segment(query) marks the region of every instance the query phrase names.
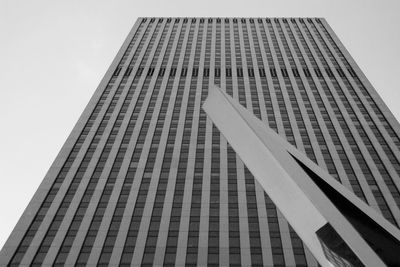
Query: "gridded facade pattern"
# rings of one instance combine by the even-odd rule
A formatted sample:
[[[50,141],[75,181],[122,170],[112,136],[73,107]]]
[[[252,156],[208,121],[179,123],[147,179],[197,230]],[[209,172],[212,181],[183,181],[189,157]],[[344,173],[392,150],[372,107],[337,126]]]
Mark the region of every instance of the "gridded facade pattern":
[[[9,266],[87,266],[220,266],[318,266],[316,261],[223,137],[201,109],[210,85],[217,84],[273,129],[396,226],[400,226],[400,154],[399,125],[323,18],[139,18],[117,56],[3,249],[0,263]]]

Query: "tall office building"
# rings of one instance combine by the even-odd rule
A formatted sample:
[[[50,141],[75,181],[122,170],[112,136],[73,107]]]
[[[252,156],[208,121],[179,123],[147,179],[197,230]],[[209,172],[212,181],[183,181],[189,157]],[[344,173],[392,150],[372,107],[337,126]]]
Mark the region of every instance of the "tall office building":
[[[317,266],[317,262],[227,142],[201,108],[210,86],[216,84],[339,181],[396,226],[400,226],[400,139],[400,126],[324,19],[312,18],[139,18],[132,30],[1,252],[0,264],[10,266],[86,266],[152,266],[228,266]]]

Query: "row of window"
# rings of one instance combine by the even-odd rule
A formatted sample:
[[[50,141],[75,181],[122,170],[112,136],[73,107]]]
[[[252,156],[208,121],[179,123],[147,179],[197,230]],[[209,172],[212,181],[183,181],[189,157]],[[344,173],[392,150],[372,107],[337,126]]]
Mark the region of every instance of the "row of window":
[[[246,73],[243,72],[243,68],[239,68],[234,69],[235,71],[234,73],[231,68],[226,68],[225,71],[226,77],[232,77],[233,73],[238,77],[248,76],[251,77],[255,77],[255,73],[253,68],[248,68]],[[312,77],[312,71],[306,67],[302,69],[303,74],[307,77]],[[169,77],[174,77],[179,71],[177,68],[169,68]],[[180,76],[185,78],[190,71],[186,68],[182,68],[180,72]],[[334,78],[334,74],[332,70],[328,67],[324,69],[328,77]],[[289,77],[289,71],[285,68],[281,68],[280,70],[282,77]],[[164,68],[160,68],[158,72],[158,77],[163,77],[168,70],[168,69]],[[313,69],[314,74],[318,77],[324,77],[321,71],[318,67]],[[271,77],[277,77],[278,73],[276,68],[270,68],[269,70]],[[193,68],[191,72],[191,77],[198,77],[199,72],[199,68]],[[296,68],[292,68],[291,71],[294,77],[300,77],[300,71]],[[146,76],[150,77],[155,74],[155,68],[148,68]],[[210,68],[203,68],[203,77],[210,77]],[[214,77],[221,77],[221,68],[214,68]],[[259,77],[266,77],[266,72],[264,68],[259,68]],[[131,75],[133,67],[128,67],[124,74],[125,77]],[[140,66],[137,71],[135,76],[140,76],[143,74],[144,68]],[[336,68],[337,73],[341,77],[345,77],[345,74],[342,69]],[[117,67],[113,75],[117,76],[121,73],[122,67]],[[353,69],[349,68],[348,71],[352,77],[358,77]]]
[[[243,23],[247,23],[247,19],[250,23],[254,23],[256,19],[258,23],[262,23],[264,21],[271,24],[271,20],[279,24],[280,20],[285,23],[289,23],[287,22],[289,21],[293,23],[297,23],[296,22],[295,18],[289,18],[291,19],[283,18],[282,19],[276,18],[259,18],[255,19],[251,18],[248,19],[244,18],[227,18],[223,19],[225,23],[230,23],[228,22],[233,21],[233,23],[237,23],[239,20]],[[152,23],[156,21],[159,23],[163,22],[166,19],[167,23],[174,21],[175,23],[179,23],[181,19],[182,19],[183,23],[187,23],[190,19],[193,24],[197,21],[197,18],[157,18],[159,19],[154,18],[150,18],[150,23]],[[203,18],[199,18],[199,22],[203,24],[206,20],[210,23],[214,23],[212,22],[215,21],[220,24],[222,20],[221,18],[209,18],[207,19]],[[310,22],[308,23],[313,23],[313,19],[311,18],[299,18],[300,23],[305,23],[305,21]],[[322,23],[321,19],[315,17],[315,21],[318,23]],[[143,18],[141,22],[141,23],[145,23],[147,20],[147,18]]]

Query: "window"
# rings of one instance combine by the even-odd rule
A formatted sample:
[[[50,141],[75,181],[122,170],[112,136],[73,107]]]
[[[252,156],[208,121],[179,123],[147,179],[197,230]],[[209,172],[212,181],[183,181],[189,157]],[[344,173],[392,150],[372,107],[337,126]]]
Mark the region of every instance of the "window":
[[[131,73],[133,68],[132,67],[128,67],[124,75],[125,76],[129,76]]]
[[[176,68],[171,68],[170,75],[170,77],[174,77],[176,73]]]
[[[322,77],[322,74],[320,70],[316,68],[314,70],[317,76],[318,77]]]
[[[283,77],[288,77],[288,73],[286,69],[284,68],[281,69],[281,70]]]
[[[306,77],[311,77],[311,74],[309,70],[307,69],[303,69],[304,73]]]
[[[204,77],[209,77],[209,68],[205,68],[204,71],[203,75],[204,73]]]
[[[242,68],[237,68],[237,76],[239,77],[243,77],[243,72]]]
[[[249,77],[254,77],[254,72],[253,68],[250,68],[248,69]]]
[[[357,76],[355,72],[352,68],[348,68],[348,71],[352,77],[357,77]]]
[[[332,70],[328,68],[325,68],[325,70],[328,76],[330,77],[334,77]]]
[[[143,70],[143,68],[139,68],[137,71],[136,76],[140,76],[142,74]]]
[[[265,77],[266,73],[265,75],[265,69],[264,68],[260,68],[259,71],[261,77]]]
[[[295,77],[299,77],[300,76],[298,70],[295,68],[292,69],[293,74]]]
[[[192,76],[195,77],[199,76],[198,75],[198,68],[193,68],[192,72]]]
[[[272,77],[277,77],[276,69],[274,68],[270,68],[270,72]]]
[[[345,77],[345,75],[342,69],[338,68],[336,69],[340,77]]]
[[[231,68],[226,68],[226,75],[227,77],[231,77],[232,76],[232,72]]]
[[[118,76],[121,70],[121,67],[117,67],[117,69],[115,70],[113,75],[116,76]]]
[[[186,77],[187,73],[187,69],[185,68],[184,67],[181,71],[181,77]]]
[[[215,71],[215,77],[220,77],[220,68],[216,68]]]
[[[165,68],[160,68],[158,75],[159,77],[163,77],[165,73]]]

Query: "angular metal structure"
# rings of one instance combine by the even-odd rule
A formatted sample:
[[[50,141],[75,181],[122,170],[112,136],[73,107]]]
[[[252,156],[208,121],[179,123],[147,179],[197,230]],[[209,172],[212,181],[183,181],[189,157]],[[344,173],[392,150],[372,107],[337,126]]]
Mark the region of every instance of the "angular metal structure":
[[[246,109],[216,86],[209,90],[209,96],[202,107],[249,169],[322,266],[400,266],[400,231],[338,182],[325,171],[266,126]]]

